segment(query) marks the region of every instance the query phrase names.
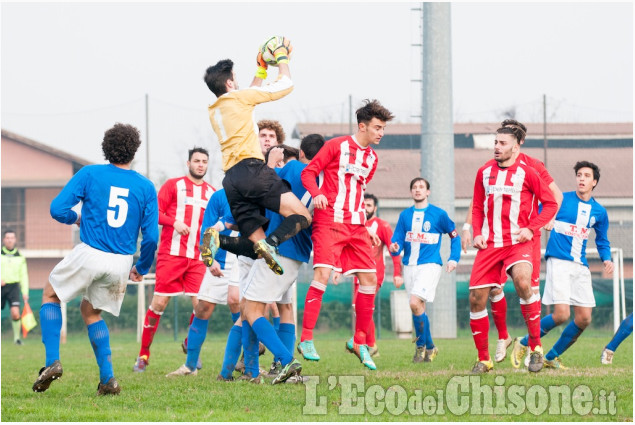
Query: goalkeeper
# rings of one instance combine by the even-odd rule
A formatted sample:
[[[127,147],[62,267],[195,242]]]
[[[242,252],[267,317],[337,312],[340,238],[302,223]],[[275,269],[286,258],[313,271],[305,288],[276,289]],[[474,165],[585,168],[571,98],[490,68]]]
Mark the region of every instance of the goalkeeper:
[[[228,58],[207,69],[204,80],[217,99],[208,109],[211,124],[220,144],[225,175],[223,183],[232,214],[241,232],[241,238],[219,235],[214,228],[205,229],[201,253],[208,266],[211,266],[216,251],[219,247],[236,254],[254,258],[263,257],[269,268],[279,275],[283,274],[283,269],[276,256],[277,247],[282,243],[310,225],[311,219],[309,211],[291,191],[290,185],[265,164],[258,138],[258,128],[254,121],[254,109],[256,105],[280,99],[290,93],[293,89],[289,68],[289,54],[292,49],[289,40],[283,37],[273,37],[264,44],[274,55],[279,72],[276,81],[263,87],[262,83],[266,79],[268,66],[259,50],[257,58],[257,71],[249,89],[239,89],[232,61]],[[265,215],[265,209],[277,212],[286,218],[266,237],[264,228],[269,223]]]

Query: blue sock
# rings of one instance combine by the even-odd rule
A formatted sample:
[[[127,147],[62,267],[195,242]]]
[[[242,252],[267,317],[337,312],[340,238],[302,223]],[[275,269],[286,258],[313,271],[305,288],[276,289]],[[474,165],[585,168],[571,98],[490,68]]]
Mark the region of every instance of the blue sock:
[[[280,317],[274,317],[272,318],[273,324],[273,326],[276,332],[278,332],[280,325]]]
[[[541,339],[544,336],[556,326],[556,325],[551,313],[541,319],[540,324],[540,335]],[[528,335],[525,335],[520,342],[523,346],[528,346]]]
[[[45,346],[46,359],[45,366],[48,367],[56,360],[60,360],[60,338],[62,323],[61,304],[53,303],[44,303],[40,309],[40,316],[42,335],[42,341]]]
[[[240,326],[234,325],[230,330],[227,341],[225,351],[221,373],[221,376],[226,379],[230,379],[241,352],[242,344],[242,327]]]
[[[550,361],[557,357],[561,355],[575,342],[583,330],[576,325],[574,321],[571,321],[565,328],[563,332],[558,340],[547,354],[545,358]]]
[[[247,320],[243,320],[242,325],[242,343],[244,356],[245,370],[245,374],[249,374],[254,378],[259,375],[259,342],[257,337],[251,326],[249,324]]]
[[[238,320],[240,316],[240,312],[235,312],[237,313],[231,313],[232,324],[235,324],[237,320]]]
[[[423,315],[424,327],[425,344],[427,349],[431,349],[435,346],[432,339],[430,326],[429,319],[426,313],[424,311]]]
[[[425,328],[424,314],[417,316],[413,314],[412,316],[413,318],[415,332],[416,338],[417,336],[416,345],[417,347],[421,347],[425,346],[426,340],[425,342],[424,326]]]
[[[275,361],[280,361],[283,366],[289,364],[293,358],[292,355],[278,336],[274,328],[264,317],[260,317],[252,324],[252,328],[258,337],[259,340],[272,352]]]
[[[633,330],[633,314],[631,313],[628,317],[623,320],[613,338],[606,347],[608,350],[615,351],[623,340],[631,334]]]
[[[204,320],[194,317],[189,329],[187,338],[188,342],[187,345],[187,355],[185,364],[191,371],[195,370],[199,358],[202,345],[204,342],[206,337],[208,324],[208,320]]]
[[[296,326],[292,323],[281,323],[279,328],[277,331],[278,336],[285,346],[290,353],[293,353],[295,345],[296,335]]]
[[[106,324],[104,320],[99,321],[87,326],[89,339],[93,349],[100,372],[100,382],[105,385],[114,375],[111,357],[111,351],[109,337],[109,332]]]

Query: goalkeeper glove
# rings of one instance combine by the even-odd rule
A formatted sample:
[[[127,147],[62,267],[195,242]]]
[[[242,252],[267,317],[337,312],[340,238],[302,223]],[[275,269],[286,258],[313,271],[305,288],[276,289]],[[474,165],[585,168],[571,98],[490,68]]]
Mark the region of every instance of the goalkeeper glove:
[[[264,60],[262,56],[262,52],[260,51],[259,50],[257,57],[257,70],[255,76],[258,78],[263,79],[263,80],[267,78],[267,70],[268,66],[266,62]]]
[[[292,51],[292,47],[289,39],[285,37],[277,37],[278,46],[273,50],[274,59],[275,57],[277,64],[283,63],[288,64],[290,59],[290,55]]]

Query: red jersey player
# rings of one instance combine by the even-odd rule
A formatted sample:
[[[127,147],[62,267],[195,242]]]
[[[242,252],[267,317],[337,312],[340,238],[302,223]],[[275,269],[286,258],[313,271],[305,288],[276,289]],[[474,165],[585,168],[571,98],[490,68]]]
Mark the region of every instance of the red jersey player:
[[[376,266],[377,284],[377,292],[379,291],[384,280],[385,274],[384,248],[389,246],[392,238],[393,232],[388,222],[376,216],[378,205],[378,200],[376,196],[366,193],[364,196],[364,205],[366,213],[366,223],[365,225],[373,239],[372,248]],[[375,356],[378,352],[378,348],[376,345],[375,324],[371,315],[370,326],[366,335],[370,356]],[[403,283],[401,271],[401,261],[399,256],[390,256],[393,263],[393,282],[396,288],[400,288]],[[353,278],[354,290],[352,307],[355,308],[355,301],[359,288],[359,279]],[[351,348],[353,345],[353,337],[348,344]]]
[[[203,179],[207,171],[209,156],[207,150],[200,148],[189,149],[188,174],[182,177],[170,179],[165,182],[158,193],[159,215],[159,224],[163,226],[158,250],[156,270],[156,281],[153,298],[145,317],[142,335],[141,348],[133,370],[137,372],[144,372],[150,355],[150,348],[161,317],[171,297],[183,294],[190,296],[194,309],[197,303],[197,296],[206,268],[201,258],[199,250],[200,231],[205,209],[215,189]],[[193,320],[193,312],[189,323]]]
[[[356,317],[353,351],[364,365],[373,371],[376,367],[368,352],[366,337],[372,315],[377,284],[376,272],[369,234],[365,226],[364,193],[367,184],[372,178],[377,167],[377,155],[369,145],[379,143],[384,134],[385,124],[393,118],[392,113],[375,100],[371,101],[366,100],[364,105],[356,111],[358,126],[356,135],[339,137],[329,140],[303,171],[301,175],[302,182],[313,198],[315,208],[312,233],[314,256],[314,276],[306,297],[301,340],[297,349],[306,359],[316,361],[320,359],[314,347],[312,331],[317,321],[322,299],[331,271],[341,271],[344,275],[356,274],[361,284],[355,305]],[[323,184],[319,188],[316,179],[322,171],[324,175]]]
[[[506,323],[507,311],[507,303],[502,286],[507,280],[507,275],[504,270],[501,276],[501,287],[492,287],[489,294],[493,320],[498,333],[498,338],[495,356],[495,362],[502,362],[506,357],[507,349],[513,341],[508,332]],[[557,202],[559,208],[563,197],[562,193],[542,162],[519,151],[516,156],[523,162],[536,170],[541,179],[547,184]],[[539,295],[541,255],[541,230],[537,229],[532,240],[533,247],[532,266],[533,264],[531,285],[534,292]],[[463,229],[461,241],[464,253],[472,242],[470,233],[472,208],[471,202]],[[513,119],[506,119],[501,123],[501,127],[516,127],[522,130],[520,143],[521,147],[525,140],[527,130],[525,125]],[[553,223],[552,219],[543,229],[551,230]],[[538,211],[538,199],[534,200],[534,211]]]
[[[500,287],[501,274],[504,270],[511,276],[520,299],[521,311],[527,325],[531,350],[530,371],[537,372],[542,368],[543,359],[540,341],[540,297],[531,290],[533,245],[531,241],[535,231],[547,224],[555,216],[558,206],[552,193],[536,171],[518,158],[518,154],[524,133],[519,127],[502,127],[497,130],[494,153],[494,161],[489,161],[477,171],[474,190],[472,221],[474,228],[474,247],[478,249],[470,279],[470,324],[475,344],[478,351],[478,360],[471,373],[485,373],[493,368],[488,349],[489,320],[486,305],[491,287]],[[533,205],[536,197],[543,203],[542,213],[537,215]]]

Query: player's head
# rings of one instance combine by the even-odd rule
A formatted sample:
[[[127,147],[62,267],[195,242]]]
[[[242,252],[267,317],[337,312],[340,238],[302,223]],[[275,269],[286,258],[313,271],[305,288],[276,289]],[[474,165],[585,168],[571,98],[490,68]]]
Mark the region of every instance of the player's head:
[[[506,166],[510,166],[509,161],[513,161],[520,150],[520,141],[524,136],[523,130],[519,127],[513,126],[515,127],[502,127],[497,130],[495,139],[494,154],[494,158],[499,164],[503,164]]]
[[[283,144],[285,139],[285,133],[280,122],[273,120],[262,120],[257,123],[259,131],[258,135],[263,155],[273,146]]]
[[[356,112],[358,127],[357,137],[365,139],[359,141],[367,145],[370,144],[378,144],[383,136],[386,123],[394,118],[393,114],[376,100],[370,100],[366,99],[363,106],[359,108]]]
[[[141,143],[138,129],[133,126],[126,124],[116,123],[113,127],[105,132],[102,144],[102,149],[105,159],[114,164],[122,165],[131,163],[135,155],[137,150]]]
[[[309,134],[302,139],[300,145],[300,159],[305,158],[307,162],[313,159],[314,157],[325,144],[325,140],[323,136],[319,134]]]
[[[4,231],[3,236],[3,245],[9,250],[13,250],[16,244],[17,239],[15,231],[14,232],[12,229],[8,229]]]
[[[198,180],[202,179],[205,175],[207,171],[208,165],[209,155],[207,150],[201,147],[195,147],[188,151],[188,159],[187,164],[189,173],[193,178]]]
[[[378,199],[375,195],[367,193],[365,193],[364,196],[364,203],[365,207],[366,217],[368,220],[372,218],[376,213],[378,205]]]
[[[576,191],[579,193],[590,193],[598,185],[600,178],[600,169],[596,164],[586,161],[580,161],[575,164],[574,168],[576,175],[576,182],[577,186]]]
[[[220,61],[215,65],[207,68],[204,80],[210,90],[218,97],[232,90],[237,90],[238,86],[233,69],[234,62],[228,58]]]
[[[520,145],[524,143],[527,132],[527,129],[525,125],[518,121],[514,119],[505,119],[505,120],[501,122],[501,127],[519,128],[521,131],[521,137],[522,137],[519,141]]]
[[[410,188],[412,199],[416,202],[421,202],[426,201],[430,193],[430,183],[425,179],[421,177],[417,177],[410,181]]]
[[[281,148],[283,151],[283,158],[281,162],[276,164],[276,167],[281,167],[289,161],[294,159],[297,160],[299,159],[299,149],[286,145],[282,144],[280,145],[276,145],[269,148],[265,154],[265,163],[268,163],[271,150],[275,148]]]

